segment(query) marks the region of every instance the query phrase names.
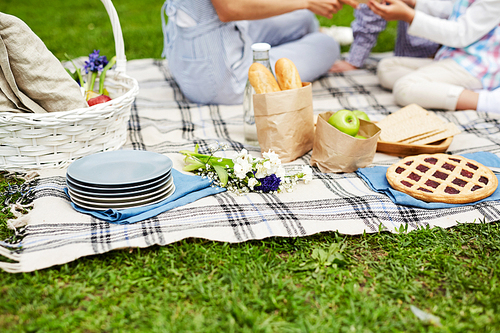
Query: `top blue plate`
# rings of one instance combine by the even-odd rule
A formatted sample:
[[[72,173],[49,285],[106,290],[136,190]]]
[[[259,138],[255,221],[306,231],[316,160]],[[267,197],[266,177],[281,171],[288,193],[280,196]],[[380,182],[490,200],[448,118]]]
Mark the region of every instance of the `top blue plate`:
[[[67,174],[73,179],[90,185],[103,186],[119,186],[139,184],[144,184],[157,178],[171,170],[172,166],[172,160],[164,155],[148,151],[130,150],[118,150],[93,154],[77,160],[70,165],[67,170]]]

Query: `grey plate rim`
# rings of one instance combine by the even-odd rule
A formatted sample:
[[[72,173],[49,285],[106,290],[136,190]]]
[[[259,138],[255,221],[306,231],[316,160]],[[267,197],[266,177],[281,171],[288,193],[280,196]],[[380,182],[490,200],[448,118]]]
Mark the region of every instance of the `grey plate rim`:
[[[66,174],[66,179],[70,181],[75,185],[84,188],[88,188],[100,190],[105,191],[111,191],[124,190],[149,186],[150,184],[158,182],[166,178],[171,174],[171,170],[169,170],[160,176],[153,179],[143,182],[131,184],[110,185],[96,184],[92,184],[84,183],[80,181],[73,179],[70,175]]]
[[[147,187],[143,189],[132,191],[110,192],[83,191],[83,190],[76,188],[70,183],[67,181],[66,183],[67,187],[78,194],[97,197],[119,197],[124,198],[148,193],[152,191],[156,190],[170,181],[174,178],[171,176],[166,179],[167,180],[155,185],[152,187]]]
[[[89,184],[116,186],[121,186],[129,184],[137,184],[149,181],[158,177],[164,174],[171,169],[173,165],[172,161],[168,156],[154,152],[142,150],[117,150],[115,151],[109,151],[92,154],[81,158],[71,163],[67,169],[67,174],[73,179],[77,181]],[[127,162],[142,162],[146,165],[154,165],[157,167],[147,175],[141,175],[136,178],[124,179],[117,182],[112,180],[108,181],[98,180],[88,173],[90,167],[99,166],[101,175],[106,170],[105,165],[111,162],[114,164],[121,162],[126,169]],[[110,171],[116,171],[115,169]]]
[[[125,202],[139,200],[139,201],[153,197],[169,191],[173,185],[173,181],[169,181],[159,189],[155,191],[148,193],[142,194],[137,196],[125,197],[107,197],[103,198],[87,196],[82,195],[73,191],[72,189],[68,188],[68,192],[70,195],[70,197],[74,197],[79,200],[82,200],[90,202],[101,203],[112,203]]]
[[[75,182],[71,177],[67,176],[65,182],[71,184],[73,188],[77,189],[83,192],[111,193],[117,193],[128,192],[141,191],[153,187],[157,187],[160,183],[164,183],[171,178],[171,170],[166,173],[158,178],[144,184],[134,186],[114,187],[95,187],[87,185],[82,185]]]
[[[71,197],[71,202],[72,202],[77,206],[86,209],[91,210],[104,211],[108,209],[115,209],[119,210],[133,208],[142,207],[150,205],[156,204],[166,199],[175,193],[175,183],[170,190],[163,196],[158,197],[156,200],[152,200],[149,202],[137,205],[108,205],[104,207],[99,207],[85,204],[85,203],[82,204],[72,198]]]

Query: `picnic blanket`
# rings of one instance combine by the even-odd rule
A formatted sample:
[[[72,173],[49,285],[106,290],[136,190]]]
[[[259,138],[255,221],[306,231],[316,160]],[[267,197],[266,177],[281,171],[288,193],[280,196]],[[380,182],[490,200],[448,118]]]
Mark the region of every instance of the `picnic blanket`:
[[[412,230],[428,226],[452,227],[458,223],[475,223],[500,219],[500,201],[488,201],[473,205],[439,209],[426,209],[394,204],[388,197],[369,188],[363,179],[356,173],[326,174],[313,167],[313,181],[308,184],[299,184],[293,193],[266,194],[254,193],[239,196],[226,192],[207,197],[134,224],[122,225],[112,224],[74,210],[65,192],[65,170],[49,170],[43,172],[36,188],[33,210],[23,218],[27,221],[22,240],[16,243],[0,242],[0,255],[7,258],[0,262],[0,267],[9,272],[28,272],[72,261],[80,257],[104,253],[116,249],[168,244],[191,237],[228,242],[240,242],[271,237],[299,237],[330,231],[351,235],[384,231]],[[139,81],[140,92],[132,108],[127,142],[124,148],[154,151],[169,156],[177,170],[182,170],[183,156],[177,152],[186,149],[192,150],[197,143],[201,152],[208,153],[208,146],[216,141],[229,145],[223,156],[231,157],[244,147],[256,157],[260,156],[259,147],[245,146],[243,138],[243,106],[197,105],[187,101],[172,78],[166,60],[141,59],[129,61],[126,73]],[[382,89],[372,66],[367,69],[329,75],[312,83],[314,114],[344,108],[357,108],[366,111],[372,120],[376,121],[399,109],[390,92]],[[485,151],[500,155],[500,118],[494,115],[472,111],[437,113],[457,125],[463,132],[455,137],[449,149],[450,153],[461,154]],[[374,164],[387,166],[397,161],[397,157],[376,153]],[[291,167],[309,164],[310,152],[286,166]]]

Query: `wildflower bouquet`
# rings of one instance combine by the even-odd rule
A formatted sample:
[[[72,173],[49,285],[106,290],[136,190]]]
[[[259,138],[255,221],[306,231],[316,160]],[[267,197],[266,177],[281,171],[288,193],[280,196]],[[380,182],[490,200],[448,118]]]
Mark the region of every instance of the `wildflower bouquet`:
[[[81,68],[77,68],[75,64],[70,60],[75,68],[75,73],[70,73],[83,89],[84,89],[87,102],[90,106],[111,100],[104,87],[104,84],[106,73],[116,62],[116,57],[113,57],[109,62],[106,56],[101,56],[99,50],[95,50],[89,55],[89,59],[85,62],[84,69],[87,76],[85,80],[83,77]],[[98,92],[94,91],[95,82],[98,76],[99,78],[99,87]]]
[[[210,154],[202,154],[198,153],[199,146],[197,144],[194,151],[183,150],[179,152],[185,155],[185,164],[184,170],[206,177],[212,180],[214,186],[226,187],[230,191],[237,194],[242,194],[251,192],[272,193],[285,191],[289,192],[293,191],[297,182],[302,179],[306,184],[312,180],[312,169],[308,166],[302,166],[300,172],[288,173],[282,165],[278,155],[271,151],[262,154],[264,158],[254,158],[244,149],[231,159],[214,156],[216,152],[227,148],[227,145],[217,143],[209,147]]]

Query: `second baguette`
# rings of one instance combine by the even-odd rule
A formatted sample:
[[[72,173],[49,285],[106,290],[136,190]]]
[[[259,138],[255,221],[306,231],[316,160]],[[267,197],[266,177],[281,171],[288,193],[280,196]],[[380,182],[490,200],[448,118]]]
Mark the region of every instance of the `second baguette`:
[[[302,88],[302,82],[300,76],[296,67],[294,63],[290,59],[284,58],[280,58],[275,65],[275,70],[278,84],[281,90],[285,90]]]
[[[254,63],[250,66],[248,75],[250,83],[255,90],[257,94],[261,94],[273,92],[281,91],[276,80],[271,72],[263,65],[259,63]]]

